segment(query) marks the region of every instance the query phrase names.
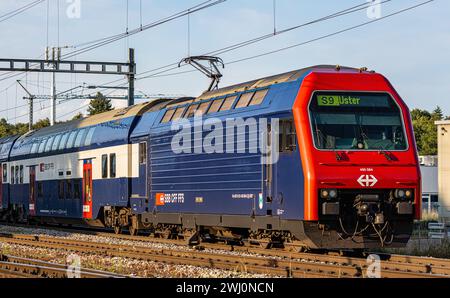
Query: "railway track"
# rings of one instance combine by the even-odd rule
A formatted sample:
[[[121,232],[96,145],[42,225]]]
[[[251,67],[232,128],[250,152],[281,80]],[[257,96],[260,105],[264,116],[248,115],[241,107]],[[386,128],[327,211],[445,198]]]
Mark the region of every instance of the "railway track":
[[[121,257],[172,264],[189,265],[251,273],[264,274],[272,276],[299,277],[365,277],[367,266],[365,259],[301,253],[293,253],[277,250],[263,250],[259,248],[220,245],[214,244],[202,244],[201,250],[191,249],[164,249],[144,247],[139,245],[132,245],[114,244],[75,240],[44,236],[39,236],[11,234],[0,234],[0,241],[18,245],[22,245],[52,249],[62,249],[82,253],[91,253],[115,257]],[[404,262],[396,261],[381,261],[381,277],[392,278],[415,278],[450,277],[450,264],[441,261],[433,263],[425,260],[421,263]],[[241,256],[237,255],[218,253],[217,249],[226,249],[231,250],[245,252],[252,255]],[[183,241],[176,241],[164,239],[155,239],[155,241],[173,244],[179,244]],[[205,248],[211,248],[217,250],[214,252],[210,251]],[[133,237],[135,241],[144,239]],[[146,238],[148,243],[151,238]]]
[[[70,277],[68,267],[65,265],[55,263],[47,262],[40,260],[19,257],[8,255],[0,255],[0,276],[9,278],[24,277],[30,277],[35,278],[39,277],[54,278],[65,278]],[[78,277],[83,278],[119,278],[124,276],[108,272],[84,268],[80,268],[76,273]]]
[[[296,259],[316,263],[338,264],[344,266],[350,266],[359,267],[364,270],[368,266],[365,258],[340,256],[299,252],[292,252],[281,249],[268,249],[257,247],[233,245],[213,243],[203,243],[196,247],[196,249],[205,249],[231,251],[258,255],[268,257],[272,257],[288,259]],[[384,270],[425,273],[430,274],[436,274],[450,277],[450,259],[446,259],[388,254],[379,254],[382,259],[381,264],[381,269]],[[172,244],[182,246],[186,246],[186,242],[182,240],[165,239],[146,236],[134,236],[123,234],[115,234],[108,232],[89,230],[76,230],[77,232],[91,235],[114,238],[122,240],[141,242],[151,242],[163,244]],[[60,230],[74,232],[72,229],[58,228]]]

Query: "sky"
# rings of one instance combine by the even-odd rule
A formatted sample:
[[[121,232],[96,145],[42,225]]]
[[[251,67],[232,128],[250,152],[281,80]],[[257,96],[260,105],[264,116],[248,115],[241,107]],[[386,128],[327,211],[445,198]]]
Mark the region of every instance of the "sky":
[[[446,115],[450,115],[450,17],[450,0],[436,0],[420,7],[335,36],[329,37],[284,51],[239,63],[226,64],[233,61],[311,40],[356,25],[373,20],[377,15],[382,17],[427,0],[393,0],[381,4],[380,15],[365,9],[340,17],[303,27],[221,55],[225,63],[224,76],[219,86],[224,86],[319,64],[342,65],[356,67],[367,67],[384,75],[388,78],[410,108],[433,110],[439,104]],[[190,55],[200,55],[247,40],[311,21],[366,2],[366,0],[275,0],[275,15],[273,0],[229,0],[209,8],[147,30],[116,42],[70,58],[77,60],[127,62],[128,47],[136,48],[137,74],[176,62]],[[145,25],[187,9],[206,0],[45,0],[33,7],[9,19],[3,19],[3,15],[36,0],[0,0],[0,58],[43,58],[47,46],[67,47],[62,50],[64,55],[80,48],[83,43],[120,33],[139,27],[141,23]],[[24,90],[15,82],[19,78],[33,95],[50,95],[50,74],[20,73],[8,79],[11,74],[0,73],[0,117],[12,122],[27,122],[28,117]],[[209,86],[209,80],[198,71],[168,76],[158,76],[136,81],[136,94],[157,94],[198,96]],[[58,93],[83,84],[100,85],[118,79],[123,79],[115,84],[121,84],[126,82],[123,77],[99,75],[72,75],[58,74],[56,79]],[[80,111],[85,113],[87,101],[81,98],[57,104],[57,120],[67,120]],[[35,100],[35,120],[50,116],[49,102]],[[75,89],[76,94],[91,94],[92,90]],[[127,104],[122,100],[113,100],[115,108]],[[123,91],[104,90],[115,95],[124,95]],[[189,66],[163,74],[189,70]]]

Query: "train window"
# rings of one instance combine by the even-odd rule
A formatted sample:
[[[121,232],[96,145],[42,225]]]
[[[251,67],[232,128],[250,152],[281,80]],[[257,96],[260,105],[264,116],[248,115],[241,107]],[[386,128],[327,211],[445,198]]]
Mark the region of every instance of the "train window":
[[[235,108],[240,108],[247,107],[252,99],[252,98],[255,93],[253,92],[249,92],[251,93],[246,93],[242,94]]]
[[[92,140],[96,127],[93,127],[89,128],[89,130],[87,134],[84,142],[84,146],[90,146],[92,144]]]
[[[81,199],[81,193],[80,191],[81,185],[79,180],[74,180],[73,187],[74,185],[74,199],[77,200]]]
[[[54,151],[56,151],[58,149],[60,140],[61,140],[62,135],[60,134],[56,136],[55,137],[51,150]]]
[[[7,164],[3,164],[3,180],[2,180],[5,184],[7,181]]]
[[[143,142],[139,143],[139,163],[142,164],[146,164],[147,158],[147,144],[146,142]]]
[[[36,153],[39,147],[39,141],[35,140],[34,140],[32,145],[31,152],[32,154]]]
[[[11,180],[11,184],[14,184],[15,183],[14,178],[14,166],[11,166],[10,171]]]
[[[82,129],[78,132],[74,145],[75,148],[79,148],[81,145],[81,143],[86,132],[86,129]]]
[[[184,107],[179,107],[181,108],[177,108],[171,120],[171,121],[175,121],[181,119],[183,115],[186,108]]]
[[[209,109],[207,113],[207,114],[214,113],[218,112],[220,110],[220,106],[221,107],[224,100],[223,97],[222,99],[218,99],[213,101],[210,108]]]
[[[374,150],[403,151],[408,147],[404,124],[402,117],[402,113],[399,107],[390,95],[383,93],[331,92],[321,92],[315,94],[312,99],[309,109],[314,142],[315,147],[320,150],[356,150],[360,151],[369,150]]]
[[[15,184],[19,184],[19,166],[15,166],[15,172],[14,176]]]
[[[292,119],[288,119],[286,120],[280,120],[279,129],[279,152],[291,152],[295,150],[296,146],[296,135],[295,130],[294,123]]]
[[[73,180],[69,179],[66,181],[67,187],[66,199],[73,199],[73,192],[72,185],[72,181]]]
[[[53,136],[49,138],[46,144],[45,148],[45,152],[47,152],[51,151],[51,150],[53,143],[55,137]]]
[[[207,102],[201,103],[197,111],[195,112],[197,113],[201,113],[201,115],[205,115],[207,112],[209,105],[210,107],[210,103],[209,101]]]
[[[224,101],[224,102],[219,111],[221,112],[223,111],[227,111],[231,109],[237,97],[238,96],[228,96]]]
[[[78,131],[74,131],[70,133],[66,146],[66,150],[67,149],[73,148],[74,142],[76,138]]]
[[[115,178],[116,176],[116,154],[112,153],[114,154],[110,154],[110,178]]]
[[[64,180],[60,180],[58,183],[58,198],[61,200],[65,199],[64,198],[64,184],[65,186]]]
[[[39,153],[43,153],[46,145],[47,139],[42,139],[44,140],[41,140],[38,151]]]
[[[261,90],[256,92],[251,101],[249,104],[249,106],[260,105],[263,101],[268,92],[268,89],[264,89],[266,90]]]
[[[68,138],[70,134],[70,132],[65,132],[67,133],[64,133],[61,139],[59,146],[59,150],[63,150],[65,148]]]
[[[170,121],[170,120],[174,114],[175,113],[175,109],[170,109],[172,110],[167,110],[163,117],[162,121],[160,122],[162,123],[166,123]]]
[[[189,107],[186,113],[185,118],[189,118],[194,116],[196,111],[198,110],[199,106],[199,104],[194,104],[190,106]]]
[[[107,178],[108,176],[108,156],[109,155],[105,154],[103,155],[102,156],[102,178]]]
[[[22,184],[23,184],[24,174],[24,166],[22,165],[20,165],[19,172],[19,183]]]
[[[37,182],[37,197],[39,198],[43,198],[44,194],[43,186],[43,182],[39,182],[41,181]]]

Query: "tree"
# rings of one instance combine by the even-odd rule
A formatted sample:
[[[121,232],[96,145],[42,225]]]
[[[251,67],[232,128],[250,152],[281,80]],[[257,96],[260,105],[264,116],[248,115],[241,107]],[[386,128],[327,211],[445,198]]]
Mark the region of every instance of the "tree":
[[[111,100],[107,99],[101,92],[98,92],[95,99],[92,99],[88,108],[88,113],[89,115],[93,115],[101,113],[112,110],[112,107]]]
[[[437,155],[437,129],[434,122],[444,119],[443,113],[440,107],[437,107],[433,112],[429,112],[425,110],[415,109],[411,111],[411,116],[413,124],[417,147],[420,155]]]
[[[433,110],[432,114],[431,112],[431,116],[434,121],[439,121],[444,119],[444,115],[441,108],[438,105],[435,110]]]
[[[82,119],[84,117],[82,113],[80,112],[74,116],[71,120],[75,120]]]
[[[33,125],[33,129],[35,130],[50,126],[50,120],[47,118],[43,119],[42,119],[38,121]]]
[[[5,118],[1,118],[3,119],[0,119],[0,136],[1,138],[9,136],[13,134],[13,125],[9,124]]]

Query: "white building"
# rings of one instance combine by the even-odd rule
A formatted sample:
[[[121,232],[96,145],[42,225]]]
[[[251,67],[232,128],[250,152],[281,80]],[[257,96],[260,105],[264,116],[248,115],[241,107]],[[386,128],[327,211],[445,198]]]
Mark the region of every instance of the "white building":
[[[450,121],[446,120],[447,121],[438,121],[436,122],[438,133],[438,174],[439,196],[440,205],[439,212],[440,216],[446,221],[450,221]]]
[[[439,211],[439,195],[438,172],[437,160],[434,158],[432,163],[422,163],[422,157],[419,157],[421,173],[422,177],[422,210],[429,213],[435,212]],[[429,160],[428,158],[424,160]]]

